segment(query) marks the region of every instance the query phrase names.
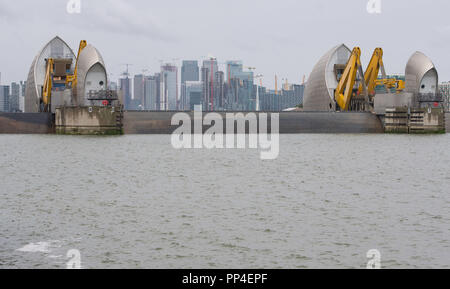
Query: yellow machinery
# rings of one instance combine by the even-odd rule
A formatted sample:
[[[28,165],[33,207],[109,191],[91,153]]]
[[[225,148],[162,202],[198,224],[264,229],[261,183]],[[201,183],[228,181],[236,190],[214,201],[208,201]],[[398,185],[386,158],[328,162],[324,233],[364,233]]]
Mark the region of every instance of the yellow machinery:
[[[378,79],[375,81],[377,86],[382,85],[384,85],[390,92],[390,89],[395,88],[397,93],[398,93],[402,92],[405,88],[405,83],[403,80],[391,79]]]
[[[79,57],[83,49],[87,46],[87,41],[85,40],[81,40],[80,43],[78,52],[75,66],[74,73],[73,75],[68,75],[66,79],[66,86],[69,87],[69,83],[70,84],[72,88],[77,86],[77,77],[78,63]]]
[[[361,51],[359,47],[355,47],[352,52],[335,92],[335,99],[342,111],[347,111],[354,93],[354,88],[358,72],[363,76],[362,69],[360,58],[361,56]]]
[[[356,93],[354,90],[358,70],[361,76],[363,75],[362,71],[360,58],[361,56],[361,51],[359,47],[353,48],[353,50],[335,92],[335,99],[342,111],[348,111],[352,98],[356,95],[363,95],[367,103],[372,103],[376,87],[383,84],[389,94],[391,88],[396,88],[397,93],[403,91],[405,87],[404,81],[395,79],[387,79],[383,61],[383,52],[382,48],[376,48],[374,52],[367,68],[364,74],[364,82],[362,80]],[[382,79],[377,79],[381,69]]]
[[[59,61],[52,58],[48,58],[46,65],[46,71],[44,83],[42,90],[42,97],[43,109],[45,113],[51,111],[51,101],[53,85],[55,70],[55,61]],[[78,61],[81,51],[87,46],[87,42],[85,40],[81,40],[79,48],[76,63],[73,75],[67,75],[65,79],[65,85],[68,89],[69,87],[73,88],[77,86],[77,77]],[[60,78],[62,77],[57,77]]]
[[[364,79],[368,92],[370,96],[375,96],[375,89],[377,85],[376,81],[378,77],[380,69],[384,80],[386,76],[385,70],[382,58],[383,56],[383,52],[382,48],[376,48],[369,63],[364,75]],[[362,83],[358,90],[360,94],[363,92],[363,88]]]
[[[370,97],[373,97],[375,94],[375,88],[381,85],[385,86],[387,92],[390,92],[390,88],[396,88],[397,94],[405,89],[405,84],[403,80],[391,79],[387,78],[385,69],[383,61],[383,48],[376,48],[373,54],[365,73],[364,77],[365,81]],[[378,79],[378,76],[381,69],[382,79]],[[363,88],[364,87],[360,86],[359,93],[363,93]]]
[[[43,88],[42,95],[42,99],[44,106],[44,111],[46,112],[50,111],[51,97],[53,81],[54,61],[52,58],[48,58],[50,59],[47,59],[46,69],[46,73]]]

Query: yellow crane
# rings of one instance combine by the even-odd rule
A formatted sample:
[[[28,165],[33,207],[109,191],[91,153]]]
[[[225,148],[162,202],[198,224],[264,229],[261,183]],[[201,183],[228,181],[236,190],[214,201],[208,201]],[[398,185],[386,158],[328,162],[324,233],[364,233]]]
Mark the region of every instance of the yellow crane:
[[[48,58],[50,59],[47,59],[46,67],[46,71],[43,88],[42,91],[42,101],[44,105],[44,112],[46,112],[50,111],[51,97],[53,81],[54,63],[54,62],[53,58]]]
[[[43,86],[42,91],[42,102],[44,106],[44,111],[46,112],[51,111],[51,102],[53,83],[53,79],[55,60],[52,58],[48,58],[46,61],[46,72]],[[66,75],[66,87],[69,87],[69,83],[73,89],[77,84],[77,79],[78,61],[81,51],[87,46],[87,42],[83,39],[80,43],[74,71],[74,75]]]
[[[363,75],[361,62],[360,60],[361,54],[361,50],[359,47],[355,47],[352,52],[337,87],[335,91],[335,99],[342,111],[348,111],[351,100],[354,94],[354,88],[356,81],[357,73],[359,72],[361,76]],[[366,87],[364,84],[362,88],[366,91]]]
[[[383,61],[383,48],[376,48],[373,54],[365,73],[364,77],[368,92],[371,98],[375,95],[375,90],[377,86],[381,85],[385,86],[387,92],[390,92],[390,88],[396,88],[397,92],[398,93],[404,90],[405,84],[403,80],[391,79],[387,78],[385,69]],[[377,79],[381,69],[382,79]],[[362,84],[359,89],[359,93],[363,92]]]
[[[390,89],[395,88],[397,93],[398,93],[402,92],[405,88],[405,81],[396,79],[378,79],[375,81],[377,86],[380,85],[384,85],[390,92]]]
[[[85,40],[81,40],[80,43],[77,56],[76,61],[74,72],[74,74],[72,75],[67,75],[66,82],[66,86],[69,87],[69,83],[73,89],[77,84],[77,77],[78,63],[79,57],[83,49],[86,48],[87,44],[87,41]]]
[[[388,94],[391,88],[396,88],[397,94],[405,89],[405,84],[403,80],[391,79],[387,78],[383,61],[383,52],[382,48],[376,48],[365,72],[362,71],[361,59],[361,51],[359,47],[355,47],[352,52],[335,92],[335,99],[342,111],[348,111],[352,98],[356,95],[364,95],[365,101],[369,104],[372,102],[375,95],[375,90],[377,86],[384,85]],[[356,92],[355,91],[356,77],[358,71],[364,79],[360,84]],[[382,79],[377,79],[381,69]]]

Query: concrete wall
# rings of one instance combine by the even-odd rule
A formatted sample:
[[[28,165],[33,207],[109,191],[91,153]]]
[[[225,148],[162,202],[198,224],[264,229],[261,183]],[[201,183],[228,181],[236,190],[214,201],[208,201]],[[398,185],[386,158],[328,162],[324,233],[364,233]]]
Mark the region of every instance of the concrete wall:
[[[307,133],[383,133],[384,131],[381,121],[377,116],[369,113],[338,113],[316,112],[284,112],[280,114],[280,133],[284,134]],[[171,134],[178,126],[171,126],[171,119],[175,112],[152,112],[124,111],[124,134]],[[193,113],[188,113],[191,117],[193,120]],[[210,127],[204,126],[204,131]],[[270,128],[270,122],[267,127]],[[224,113],[219,113],[224,116]]]
[[[52,114],[44,113],[0,113],[0,134],[47,134],[55,132],[54,127],[52,125]]]
[[[406,106],[407,107],[412,107],[414,102],[414,94],[410,93],[403,93],[396,94],[376,94],[374,101],[374,110],[377,115],[384,115],[386,112],[386,108],[402,107]]]
[[[91,107],[61,107],[56,109],[55,117],[56,133],[61,134],[117,134],[118,116],[120,116],[120,108],[116,107],[98,107],[95,106]]]
[[[383,128],[380,120],[374,115],[367,113],[334,113],[292,112],[284,112],[280,114],[280,133],[286,134],[291,133],[383,133]],[[125,111],[123,121],[124,133],[129,134],[170,134],[177,128],[170,125],[173,112],[147,112]],[[40,134],[53,133],[56,131],[52,127],[52,118],[51,114],[39,113],[23,113],[25,114],[0,113],[0,133],[11,133],[22,134],[33,133]],[[58,122],[61,126],[64,120],[67,126],[67,134],[82,129],[90,130],[92,125],[100,124],[96,116],[91,116],[86,114],[87,110],[82,110],[77,113],[72,110],[62,119],[60,114]],[[103,119],[109,119],[109,125],[102,125],[101,128],[111,129],[115,122],[109,110],[109,116]],[[450,113],[446,115],[447,124],[447,131],[450,131]],[[79,122],[76,121],[75,115],[80,115]],[[107,115],[106,111],[102,112]]]
[[[449,133],[450,133],[450,113],[446,113],[445,116],[446,128],[446,132]]]

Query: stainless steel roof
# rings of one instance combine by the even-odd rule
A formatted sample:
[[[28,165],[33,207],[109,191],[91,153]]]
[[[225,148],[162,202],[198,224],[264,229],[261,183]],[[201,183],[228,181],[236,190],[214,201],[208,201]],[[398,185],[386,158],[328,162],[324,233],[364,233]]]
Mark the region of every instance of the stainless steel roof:
[[[44,84],[45,72],[45,59],[52,57],[53,58],[73,58],[73,65],[74,65],[76,57],[71,48],[60,37],[56,36],[41,49],[34,59],[31,65],[28,75],[25,96],[25,112],[39,112],[39,106],[41,95],[41,88]]]
[[[405,71],[405,77],[406,81],[405,86],[405,91],[411,93],[415,93],[413,94],[419,93],[420,89],[421,82],[425,75],[429,74],[430,72],[436,75],[436,93],[438,88],[438,76],[437,71],[431,59],[421,52],[415,52],[410,58],[407,64]]]
[[[333,48],[324,55],[320,59],[313,69],[306,84],[304,98],[304,111],[335,111],[334,91],[336,88],[338,83],[334,74],[334,64],[346,64],[350,56],[351,52],[349,48],[343,44],[341,44]]]
[[[84,105],[84,101],[85,97],[84,93],[85,87],[85,83],[86,77],[89,71],[94,65],[98,64],[102,66],[105,70],[105,76],[107,80],[106,70],[103,58],[97,49],[93,46],[89,44],[83,50],[80,54],[78,61],[78,79],[77,86],[74,92],[74,96],[77,100],[75,101],[80,105]]]

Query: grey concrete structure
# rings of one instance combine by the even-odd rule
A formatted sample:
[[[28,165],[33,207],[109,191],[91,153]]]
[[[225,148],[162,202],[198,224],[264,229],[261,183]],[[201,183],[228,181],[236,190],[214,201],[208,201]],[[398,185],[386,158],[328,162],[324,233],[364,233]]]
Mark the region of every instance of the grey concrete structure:
[[[376,94],[374,101],[374,112],[378,115],[384,115],[386,112],[386,108],[403,107],[412,107],[414,104],[414,93],[409,93],[403,92],[398,94]]]
[[[383,133],[384,129],[380,120],[376,115],[370,113],[344,112],[337,113],[321,112],[284,112],[279,114],[279,122],[280,126],[279,131],[282,134],[315,133],[330,133],[334,134],[339,133]],[[124,134],[171,134],[179,126],[171,126],[171,120],[175,112],[150,112],[124,111]],[[206,131],[211,126],[204,126],[202,130]],[[191,119],[194,119],[193,112],[190,112]],[[225,113],[220,113],[225,118]],[[268,128],[270,133],[270,122]],[[267,119],[270,121],[270,115]],[[226,131],[224,126],[224,132]]]
[[[384,129],[379,118],[372,113],[342,112],[338,113],[320,112],[284,112],[280,114],[280,134],[313,133],[383,133]],[[105,108],[94,108],[90,113],[88,107],[80,108],[66,108],[63,113],[59,112],[56,118],[60,133],[88,133],[94,129],[97,134],[113,134],[118,133],[117,114],[112,113]],[[171,134],[178,126],[171,126],[171,120],[175,112],[125,111],[123,117],[123,133],[128,134]],[[45,113],[26,113],[22,114],[12,113],[0,113],[0,133],[33,133],[40,134],[55,133],[55,129],[52,125],[52,115]],[[450,120],[450,116],[448,113],[446,118]],[[210,128],[205,125],[204,130]],[[446,124],[450,129],[450,123]],[[226,113],[221,113],[224,117]],[[268,128],[270,132],[270,122]],[[115,112],[119,111],[116,107]]]
[[[44,47],[35,57],[30,68],[26,84],[25,99],[24,104],[25,108],[25,112],[32,113],[40,112],[40,103],[42,86],[44,85],[46,64],[45,59],[52,58],[70,58],[73,60],[71,70],[73,71],[75,64],[76,57],[71,48],[60,38],[57,36],[44,46]]]
[[[405,73],[405,92],[412,93],[416,95],[420,93],[421,94],[436,94],[438,91],[438,73],[433,63],[427,56],[420,52],[415,52],[411,57],[408,62],[406,66]]]
[[[0,113],[0,134],[49,134],[54,133],[53,121],[52,114],[48,113]]]
[[[349,48],[343,44],[341,44],[333,48],[324,55],[318,62],[313,69],[307,82],[304,95],[304,111],[336,111],[336,106],[334,98],[334,92],[337,87],[338,83],[335,71],[335,65],[346,65],[350,56],[351,52]]]
[[[122,120],[121,118],[122,114],[120,107],[101,107],[97,106],[91,107],[85,106],[83,107],[57,107],[55,114],[55,125],[57,134],[91,135],[117,135],[122,134]]]
[[[445,124],[447,133],[450,133],[450,113],[446,112],[448,113],[445,113]]]

